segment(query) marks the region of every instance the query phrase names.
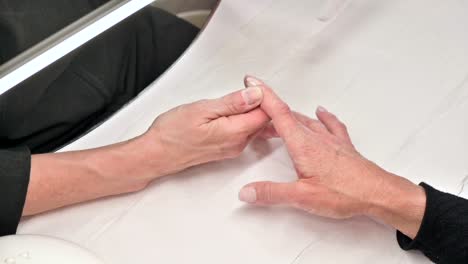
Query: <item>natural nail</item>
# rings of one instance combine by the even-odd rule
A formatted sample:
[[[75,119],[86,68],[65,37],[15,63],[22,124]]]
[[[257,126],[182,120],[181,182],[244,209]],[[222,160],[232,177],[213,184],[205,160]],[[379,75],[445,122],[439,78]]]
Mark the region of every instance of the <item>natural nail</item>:
[[[254,105],[260,103],[263,98],[263,93],[261,88],[259,87],[250,87],[248,88],[243,90],[242,93],[241,93],[244,100],[247,105]]]
[[[240,191],[239,195],[239,199],[244,202],[249,203],[255,203],[257,199],[256,190],[252,187],[245,187]]]
[[[263,85],[263,82],[257,78],[249,75],[246,78],[246,82],[248,86],[258,86]]]
[[[318,112],[328,112],[328,110],[322,106],[319,106],[317,109]]]

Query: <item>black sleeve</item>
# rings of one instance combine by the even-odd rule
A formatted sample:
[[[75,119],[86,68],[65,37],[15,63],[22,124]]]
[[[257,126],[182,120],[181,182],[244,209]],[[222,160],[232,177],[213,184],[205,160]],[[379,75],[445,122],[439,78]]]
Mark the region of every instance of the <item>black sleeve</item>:
[[[0,150],[0,221],[0,236],[9,235],[16,233],[17,226],[21,218],[27,192],[29,181],[31,158],[30,151],[26,148],[15,148],[17,149],[4,150]]]
[[[425,189],[427,198],[425,214],[419,231],[414,240],[397,231],[397,239],[401,248],[405,250],[410,250],[414,249],[422,251],[426,256],[436,263],[447,264],[455,264],[468,263],[468,200],[446,193],[441,192],[424,183],[419,184]]]

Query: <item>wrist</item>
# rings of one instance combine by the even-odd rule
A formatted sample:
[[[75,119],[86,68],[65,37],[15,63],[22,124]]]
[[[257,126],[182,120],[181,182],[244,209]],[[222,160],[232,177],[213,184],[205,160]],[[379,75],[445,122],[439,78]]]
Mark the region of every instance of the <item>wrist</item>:
[[[375,194],[369,202],[367,214],[370,217],[382,221],[400,231],[409,237],[414,238],[417,234],[423,219],[426,205],[426,195],[423,188],[402,177],[386,172],[381,175],[383,178],[381,187],[375,192]]]
[[[86,155],[87,163],[90,170],[95,172],[112,190],[109,190],[114,194],[138,191],[146,187],[152,181],[169,173],[167,163],[164,157],[163,152],[159,150],[158,142],[152,140],[145,135],[142,135],[127,141],[97,149],[89,150],[90,155]]]
[[[145,170],[149,171],[148,178],[153,179],[182,171],[187,167],[182,161],[183,155],[179,155],[173,154],[167,143],[164,143],[160,136],[158,131],[154,129],[150,129],[142,135],[134,139],[136,145],[143,157],[141,159],[143,167],[148,168]]]
[[[182,171],[190,167],[200,164],[199,157],[201,151],[191,146],[184,145],[183,140],[179,138],[165,137],[159,129],[151,128],[145,133],[143,135],[136,139],[139,143],[146,154],[148,163],[154,170],[158,171],[161,176],[172,174]]]
[[[139,180],[146,182],[150,182],[156,179],[172,173],[176,170],[173,167],[174,161],[171,161],[157,136],[148,132],[124,143],[123,149],[120,151],[125,152],[125,158],[127,162],[130,172],[131,175]]]

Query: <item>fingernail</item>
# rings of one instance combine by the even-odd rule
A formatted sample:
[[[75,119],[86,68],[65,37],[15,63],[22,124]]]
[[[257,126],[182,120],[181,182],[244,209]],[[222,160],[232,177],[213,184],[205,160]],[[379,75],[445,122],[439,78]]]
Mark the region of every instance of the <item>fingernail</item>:
[[[256,190],[252,187],[244,187],[239,193],[239,200],[240,200],[247,203],[255,203],[257,199]]]
[[[249,75],[247,75],[246,78],[246,82],[248,86],[259,86],[263,85],[263,82],[257,78]]]
[[[322,106],[319,106],[317,109],[318,112],[328,112],[328,110]]]
[[[254,105],[259,103],[263,98],[263,93],[261,88],[259,87],[250,87],[248,88],[243,90],[242,93],[241,93],[244,100],[247,105]]]

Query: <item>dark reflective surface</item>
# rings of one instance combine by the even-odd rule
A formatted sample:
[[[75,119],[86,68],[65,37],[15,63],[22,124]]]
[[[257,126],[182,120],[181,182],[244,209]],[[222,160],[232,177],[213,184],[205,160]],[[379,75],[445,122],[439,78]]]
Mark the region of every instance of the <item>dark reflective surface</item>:
[[[197,27],[173,14],[153,6],[148,6],[72,52],[7,92],[0,96],[0,148],[9,148],[26,145],[33,153],[41,153],[53,151],[79,137],[103,121],[121,108],[169,68],[194,40],[199,31]],[[110,0],[0,0],[0,60],[3,64],[101,6],[109,4]]]
[[[67,1],[59,0],[0,0],[0,38],[1,42],[0,55],[0,64],[4,63],[49,37],[55,33],[76,21],[99,7],[110,0],[71,0]]]

